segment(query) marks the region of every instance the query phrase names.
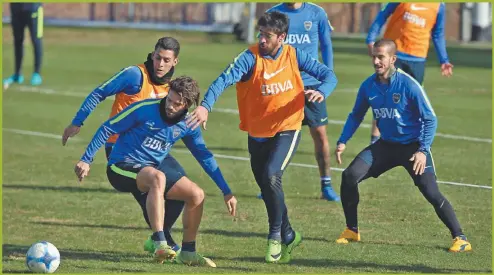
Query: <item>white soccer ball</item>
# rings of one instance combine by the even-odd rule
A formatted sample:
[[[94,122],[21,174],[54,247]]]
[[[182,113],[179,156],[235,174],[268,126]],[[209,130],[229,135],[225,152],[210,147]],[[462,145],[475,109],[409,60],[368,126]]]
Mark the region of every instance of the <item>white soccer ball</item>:
[[[30,270],[35,273],[52,273],[56,271],[59,266],[60,262],[60,254],[57,248],[52,244],[46,241],[42,241],[32,245],[27,252],[26,257],[26,264],[29,269]]]

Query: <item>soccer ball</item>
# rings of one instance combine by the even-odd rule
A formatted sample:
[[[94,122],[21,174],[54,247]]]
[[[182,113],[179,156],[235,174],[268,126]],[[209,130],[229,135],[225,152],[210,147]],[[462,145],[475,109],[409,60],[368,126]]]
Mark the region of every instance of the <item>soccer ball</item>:
[[[60,262],[60,254],[57,248],[52,244],[46,241],[42,241],[32,245],[27,252],[26,257],[26,264],[29,269],[30,270],[35,273],[52,273],[56,271],[59,266]]]

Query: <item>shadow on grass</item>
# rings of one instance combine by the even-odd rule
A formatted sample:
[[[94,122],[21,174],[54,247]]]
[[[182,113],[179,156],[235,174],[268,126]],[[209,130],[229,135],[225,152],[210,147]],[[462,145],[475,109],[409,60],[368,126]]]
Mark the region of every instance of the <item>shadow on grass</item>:
[[[119,230],[138,230],[149,231],[148,227],[125,226],[102,224],[76,224],[72,223],[52,222],[40,222],[34,221],[30,223],[41,225],[56,226],[60,226],[81,228],[99,228]],[[231,231],[215,229],[200,229],[198,234],[219,235],[228,237],[241,238],[249,237],[260,238],[266,238],[267,234],[265,233],[251,232]],[[326,239],[320,238],[308,237],[310,236],[304,236],[304,240],[311,241],[327,241]],[[177,232],[182,233],[184,229],[180,228],[173,228],[171,232]]]
[[[290,265],[298,267],[316,267],[325,268],[330,267],[353,270],[352,273],[357,272],[366,272],[366,269],[384,270],[378,273],[384,272],[405,273],[405,272],[418,273],[463,273],[467,272],[472,273],[492,273],[492,270],[488,269],[478,269],[474,270],[464,269],[459,269],[437,268],[424,265],[406,265],[392,264],[388,265],[371,262],[359,261],[332,260],[330,259],[298,259],[294,258],[291,262]],[[264,263],[264,257],[241,257],[227,258],[215,257],[218,259],[256,263]]]
[[[29,185],[23,185],[7,184],[3,184],[2,187],[4,189],[25,189],[43,191],[52,191],[71,192],[82,193],[87,192],[91,192],[114,193],[119,193],[115,190],[110,188],[91,188],[75,186],[74,187],[68,186],[51,186]]]

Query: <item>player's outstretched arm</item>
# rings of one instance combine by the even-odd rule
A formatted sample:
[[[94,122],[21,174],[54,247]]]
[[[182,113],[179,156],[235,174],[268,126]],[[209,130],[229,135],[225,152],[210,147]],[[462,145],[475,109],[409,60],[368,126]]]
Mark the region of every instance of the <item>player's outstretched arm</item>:
[[[108,97],[116,94],[122,92],[130,95],[135,94],[140,90],[142,79],[142,74],[139,68],[135,66],[131,66],[123,69],[94,90],[86,97],[71,123],[64,130],[62,137],[62,145],[66,145],[68,139],[78,134],[82,125],[87,118],[97,106],[100,103]]]
[[[237,200],[233,194],[229,186],[224,178],[222,173],[212,153],[206,146],[203,138],[201,132],[200,128],[194,130],[190,130],[182,139],[184,143],[189,150],[200,164],[203,169],[216,184],[223,194],[225,203],[228,211],[232,216],[236,216],[236,210]]]
[[[370,56],[372,55],[372,51],[374,43],[379,35],[381,31],[382,28],[391,14],[394,12],[400,3],[389,3],[379,12],[370,28],[366,39],[366,43],[368,47],[368,52]]]
[[[92,163],[97,152],[112,135],[122,133],[134,127],[138,122],[140,112],[142,107],[152,104],[159,104],[159,101],[155,100],[144,100],[146,101],[136,102],[130,105],[115,116],[106,121],[99,127],[86,149],[75,169],[77,175],[80,181],[86,176],[90,165]],[[84,175],[83,170],[87,169],[87,171]],[[82,162],[86,163],[87,165],[80,164]]]
[[[368,81],[364,81],[359,89],[354,106],[346,121],[339,139],[338,140],[337,144],[346,144],[351,138],[360,125],[365,116],[366,113],[370,105],[367,96],[366,88],[367,89],[366,85],[368,85]]]
[[[253,54],[250,50],[245,50],[236,57],[235,57],[233,61],[213,83],[209,87],[205,94],[204,98],[199,106],[191,113],[187,119],[187,126],[194,129],[201,125],[202,125],[205,130],[209,112],[211,112],[213,106],[219,97],[224,91],[228,87],[242,80],[246,80],[250,77],[251,71],[255,64],[255,58]]]
[[[334,71],[325,65],[321,63],[317,60],[313,58],[304,51],[299,49],[296,49],[297,60],[299,68],[299,70],[303,71],[314,77],[322,83],[319,87],[319,91],[323,97],[319,102],[324,98],[328,97],[334,90],[336,86],[338,81]]]
[[[444,30],[445,30],[446,15],[445,14],[445,4],[440,2],[440,5],[435,24],[432,30],[431,34],[434,46],[441,65],[441,72],[443,76],[449,77],[453,75],[453,65],[449,61],[449,60],[446,48],[446,43]]]
[[[328,17],[325,11],[322,10],[318,15],[318,32],[321,51],[322,59],[324,64],[332,70],[334,69],[333,56],[333,49],[332,44],[331,35],[333,28],[330,24]]]

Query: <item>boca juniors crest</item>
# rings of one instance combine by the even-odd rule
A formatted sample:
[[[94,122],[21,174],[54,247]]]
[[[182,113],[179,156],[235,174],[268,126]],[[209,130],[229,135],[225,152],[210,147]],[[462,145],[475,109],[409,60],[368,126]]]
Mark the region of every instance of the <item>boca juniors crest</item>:
[[[304,21],[304,26],[307,32],[308,31],[311,29],[312,25],[312,21]]]
[[[392,98],[394,103],[397,104],[400,102],[401,96],[399,93],[393,93]]]

